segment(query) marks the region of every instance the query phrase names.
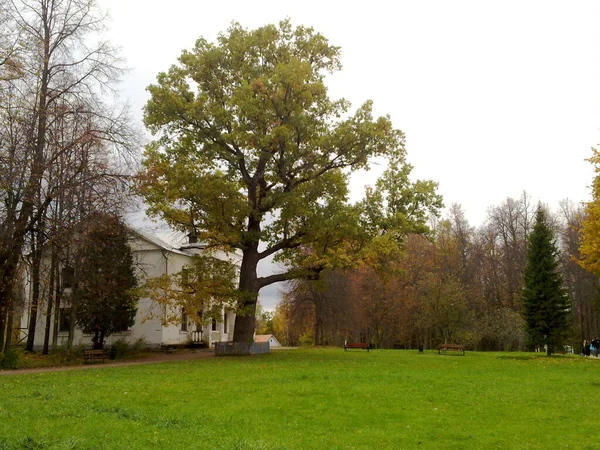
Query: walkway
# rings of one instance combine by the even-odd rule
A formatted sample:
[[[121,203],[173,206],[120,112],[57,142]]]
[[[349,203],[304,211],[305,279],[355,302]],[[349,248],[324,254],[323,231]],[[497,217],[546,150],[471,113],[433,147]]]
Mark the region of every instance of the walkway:
[[[207,358],[214,357],[214,350],[209,349],[181,351],[173,353],[146,353],[140,358],[115,362],[102,363],[80,365],[53,367],[38,368],[11,370],[0,370],[0,376],[7,375],[54,372],[77,370],[100,369],[100,368],[130,366],[139,365],[145,365],[176,361],[203,359]]]

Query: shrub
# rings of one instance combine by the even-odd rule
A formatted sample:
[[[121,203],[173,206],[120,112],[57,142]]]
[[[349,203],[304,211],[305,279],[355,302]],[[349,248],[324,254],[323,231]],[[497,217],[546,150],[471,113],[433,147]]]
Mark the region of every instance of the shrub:
[[[0,356],[0,369],[17,369],[19,365],[20,361],[22,357],[22,353],[20,349],[18,350],[13,348],[9,348],[4,354],[5,355]]]
[[[52,365],[63,366],[76,365],[81,363],[82,348],[74,348],[68,349],[63,347],[51,351],[48,358]]]
[[[136,355],[142,352],[147,349],[148,345],[146,340],[143,337],[136,340],[131,347],[131,355]]]
[[[314,345],[314,343],[312,331],[307,331],[299,337],[300,342],[302,346],[310,346]]]
[[[120,359],[124,358],[129,351],[130,347],[129,343],[122,339],[114,341],[111,347],[110,354],[110,359]]]

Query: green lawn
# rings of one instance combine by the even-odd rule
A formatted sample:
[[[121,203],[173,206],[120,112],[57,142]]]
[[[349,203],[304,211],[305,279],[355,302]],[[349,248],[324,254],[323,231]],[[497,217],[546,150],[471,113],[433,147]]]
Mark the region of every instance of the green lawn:
[[[40,448],[73,449],[144,449],[148,448],[183,449],[434,449],[447,448],[600,449],[600,361],[562,355],[550,358],[531,354],[469,353],[465,356],[392,350],[344,352],[340,349],[300,349],[249,357],[219,358],[141,366],[7,376],[0,376],[0,449]]]

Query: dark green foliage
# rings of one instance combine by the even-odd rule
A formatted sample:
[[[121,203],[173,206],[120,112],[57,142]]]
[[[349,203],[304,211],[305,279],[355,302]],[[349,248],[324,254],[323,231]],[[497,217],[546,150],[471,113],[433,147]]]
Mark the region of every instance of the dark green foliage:
[[[120,339],[114,342],[113,341],[110,351],[109,356],[110,354],[110,359],[121,359],[125,357],[129,350],[129,344],[124,339]]]
[[[115,332],[125,330],[134,323],[137,299],[131,290],[137,286],[132,256],[128,241],[128,233],[126,228],[117,217],[104,214],[97,214],[90,221],[82,238],[77,275],[77,281],[74,293],[77,325],[86,333],[93,335],[93,346],[98,349],[102,348],[106,337]]]
[[[147,345],[146,341],[141,338],[131,345],[126,341],[122,339],[113,342],[109,353],[110,359],[121,359],[137,355],[141,353],[143,349],[145,349]]]
[[[522,301],[525,326],[529,341],[532,346],[540,346],[547,345],[547,351],[548,355],[554,352],[555,348],[562,343],[568,328],[568,315],[570,307],[569,299],[563,287],[562,275],[559,271],[558,252],[552,230],[548,226],[543,208],[538,207],[534,228],[529,238],[527,258],[527,264],[524,271],[524,286],[522,294]]]
[[[21,356],[21,352],[22,351],[10,348],[2,355],[0,355],[0,369],[15,369],[18,367]]]

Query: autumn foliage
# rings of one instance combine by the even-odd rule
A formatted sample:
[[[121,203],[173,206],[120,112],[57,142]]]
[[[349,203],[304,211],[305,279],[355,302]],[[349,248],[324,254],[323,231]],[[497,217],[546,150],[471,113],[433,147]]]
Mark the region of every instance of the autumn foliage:
[[[408,234],[396,254],[385,253],[380,246],[374,252],[365,252],[360,264],[356,268],[328,272],[319,280],[297,282],[290,286],[274,317],[277,335],[288,344],[341,345],[344,340],[367,342],[381,348],[415,348],[422,343],[427,348],[436,348],[439,343],[461,343],[472,349],[509,351],[526,348],[525,325],[523,314],[524,270],[527,264],[527,247],[535,223],[535,209],[525,193],[520,199],[509,199],[490,209],[485,223],[479,228],[469,226],[459,205],[453,205],[444,220],[433,221],[429,234]],[[566,318],[571,325],[563,334],[563,343],[570,343],[577,352],[580,338],[598,333],[598,312],[593,307],[596,297],[597,279],[572,262],[578,251],[578,220],[581,216],[573,206],[564,201],[560,211],[551,217],[552,226],[561,237],[556,263],[558,272],[564,274],[562,289],[572,301]]]

